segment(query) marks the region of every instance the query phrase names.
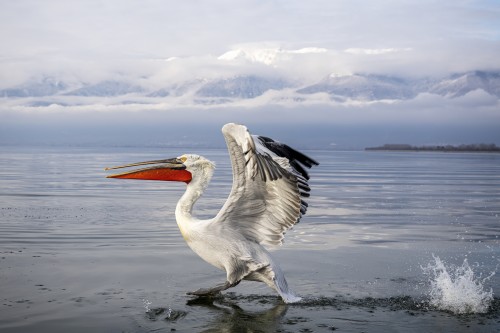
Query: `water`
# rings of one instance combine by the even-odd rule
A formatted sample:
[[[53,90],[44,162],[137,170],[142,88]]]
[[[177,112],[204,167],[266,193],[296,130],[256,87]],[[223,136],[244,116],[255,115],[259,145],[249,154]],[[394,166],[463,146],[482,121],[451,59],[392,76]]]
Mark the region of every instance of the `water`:
[[[430,276],[431,289],[430,292],[430,304],[438,309],[447,310],[457,314],[474,313],[485,313],[489,311],[493,301],[493,292],[491,287],[488,291],[484,289],[485,282],[492,278],[496,272],[495,271],[484,278],[476,275],[468,263],[467,259],[464,260],[461,266],[446,266],[439,257],[434,256],[434,263],[430,264],[424,268],[424,272]]]
[[[137,148],[0,147],[0,332],[171,332],[239,332],[243,331],[280,332],[498,332],[500,328],[500,281],[498,271],[500,261],[500,154],[403,153],[308,151],[321,165],[311,172],[312,193],[308,214],[286,237],[286,244],[273,254],[282,267],[293,290],[305,299],[301,304],[287,306],[264,284],[245,282],[225,293],[223,298],[200,300],[187,296],[185,292],[224,282],[225,274],[201,261],[185,244],[175,224],[173,213],[176,202],[184,190],[184,184],[106,179],[105,166],[176,156],[187,152],[200,153],[217,162],[216,174],[208,191],[195,208],[201,217],[213,216],[222,205],[231,187],[230,164],[225,150]],[[486,310],[465,304],[473,297],[490,294],[494,296],[486,301]],[[441,292],[444,282],[456,283],[457,288]],[[454,302],[468,311],[448,306]],[[457,296],[451,303],[445,295]]]

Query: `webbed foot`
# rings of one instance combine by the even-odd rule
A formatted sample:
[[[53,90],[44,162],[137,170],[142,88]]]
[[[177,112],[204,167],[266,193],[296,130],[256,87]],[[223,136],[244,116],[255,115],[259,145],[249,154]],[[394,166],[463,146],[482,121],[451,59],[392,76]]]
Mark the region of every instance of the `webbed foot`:
[[[232,287],[236,286],[240,281],[233,283],[226,281],[225,283],[221,284],[218,285],[212,288],[201,288],[195,291],[189,292],[188,291],[187,295],[191,295],[203,297],[212,297],[218,295],[222,291]]]
[[[219,290],[216,288],[201,288],[195,291],[187,292],[187,295],[202,296],[215,296],[219,294],[220,294],[221,290]]]

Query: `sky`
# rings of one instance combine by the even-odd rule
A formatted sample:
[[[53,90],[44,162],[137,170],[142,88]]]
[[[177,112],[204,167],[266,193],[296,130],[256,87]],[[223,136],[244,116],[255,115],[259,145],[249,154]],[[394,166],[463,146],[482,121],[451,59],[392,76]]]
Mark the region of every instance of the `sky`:
[[[3,80],[18,76],[20,81],[42,64],[60,69],[68,67],[74,71],[82,67],[86,70],[104,71],[111,66],[145,66],[140,60],[165,59],[173,57],[190,57],[217,56],[243,45],[259,47],[263,45],[295,49],[306,47],[319,47],[346,53],[337,67],[345,67],[366,69],[376,65],[386,67],[401,63],[400,69],[414,67],[413,72],[452,71],[498,67],[497,55],[500,51],[500,3],[496,1],[479,1],[381,0],[377,1],[345,0],[314,0],[310,1],[292,0],[213,0],[209,1],[131,0],[20,0],[3,2],[0,14],[0,60]]]
[[[317,79],[331,72],[344,73],[365,72],[412,76],[443,75],[471,70],[500,70],[500,2],[493,0],[450,1],[410,0],[310,0],[239,0],[183,1],[153,0],[18,0],[2,2],[0,16],[0,88],[16,86],[36,76],[53,75],[94,83],[112,76],[151,77],[161,83],[164,78],[209,76],[224,70],[214,64],[219,56],[236,49],[250,50],[276,48],[295,50],[306,48],[326,49],[328,57],[317,56],[304,64],[294,63],[285,70],[294,75]],[[278,112],[273,123],[281,124],[288,119],[299,119],[307,112],[310,125],[330,123],[336,128],[360,124],[359,133],[366,133],[365,126],[372,126],[374,133],[403,124],[408,127],[423,123],[428,129],[436,125],[441,133],[450,132],[443,124],[455,123],[456,137],[429,138],[428,141],[460,141],[460,132],[472,134],[470,140],[500,140],[494,133],[499,119],[495,111],[499,104],[476,96],[469,96],[464,103],[437,101],[425,96],[402,108],[408,110],[403,117],[392,107],[370,106],[362,110],[358,108],[338,108],[326,114],[324,110],[283,110]],[[52,112],[34,117],[9,109],[10,101],[2,100],[0,112],[5,114],[3,132],[16,133],[16,126],[23,124],[31,128],[43,128],[44,124],[61,123],[67,116]],[[200,122],[217,118],[217,124],[230,120],[253,121],[244,110],[225,111],[223,116],[214,116],[206,110],[193,110]],[[107,115],[103,117],[93,114],[94,123],[86,122],[91,127],[102,121],[112,127]],[[475,105],[476,98],[485,121],[479,122],[477,114],[468,113]],[[165,67],[165,59],[183,58],[183,61]],[[378,140],[397,140],[397,136],[378,135]],[[78,124],[80,119],[76,113],[67,123]],[[471,119],[477,125],[469,132],[465,130]],[[149,117],[165,121],[157,110]],[[473,137],[473,133],[489,132],[486,137]],[[120,119],[130,119],[130,115],[120,115]],[[340,137],[325,141],[342,141]],[[290,112],[285,118],[281,112]],[[424,108],[423,114],[415,114]],[[491,131],[482,130],[493,127]]]

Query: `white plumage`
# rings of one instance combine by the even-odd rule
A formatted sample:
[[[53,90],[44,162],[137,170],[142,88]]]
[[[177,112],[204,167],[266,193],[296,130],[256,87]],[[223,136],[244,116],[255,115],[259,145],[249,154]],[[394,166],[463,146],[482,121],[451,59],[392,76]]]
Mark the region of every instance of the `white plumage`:
[[[203,157],[196,155],[183,155],[175,159],[137,163],[121,167],[158,163],[163,163],[154,167],[123,173],[109,177],[167,180],[178,180],[171,178],[159,179],[158,170],[169,169],[191,173],[191,180],[182,179],[188,184],[186,190],[176,206],[175,214],[178,226],[184,238],[191,249],[207,262],[227,272],[226,282],[213,288],[201,289],[188,294],[201,296],[214,294],[234,286],[243,280],[261,281],[277,291],[285,302],[289,303],[301,300],[289,288],[283,273],[264,246],[276,246],[282,244],[284,233],[296,223],[306,211],[307,205],[301,198],[309,196],[308,175],[304,168],[308,168],[319,163],[287,146],[265,137],[251,135],[245,126],[229,123],[221,129],[226,141],[231,159],[233,175],[233,183],[230,195],[221,210],[214,218],[206,220],[197,219],[192,213],[193,206],[209,184],[214,171],[214,164]],[[144,177],[144,173],[152,169],[155,174],[153,178]]]

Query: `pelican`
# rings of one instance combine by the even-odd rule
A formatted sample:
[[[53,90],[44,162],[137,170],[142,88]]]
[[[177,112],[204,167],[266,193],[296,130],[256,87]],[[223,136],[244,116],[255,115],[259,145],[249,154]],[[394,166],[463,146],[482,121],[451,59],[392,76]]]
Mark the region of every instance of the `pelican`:
[[[306,212],[308,205],[302,198],[309,197],[308,174],[306,170],[319,163],[287,145],[263,136],[251,135],[245,126],[230,123],[223,126],[222,130],[229,152],[232,166],[233,178],[232,188],[228,198],[222,208],[214,218],[202,220],[192,215],[193,207],[208,185],[215,169],[214,163],[199,155],[187,154],[175,158],[142,162],[107,168],[106,170],[140,166],[141,168],[107,176],[109,178],[137,179],[186,182],[186,190],[176,205],[175,215],[178,226],[183,237],[191,249],[208,263],[226,272],[226,281],[211,288],[202,288],[187,294],[199,296],[212,296],[237,285],[243,280],[263,282],[276,291],[286,303],[301,301],[289,288],[283,272],[265,247],[281,245],[286,231],[296,224]]]

